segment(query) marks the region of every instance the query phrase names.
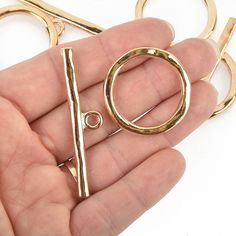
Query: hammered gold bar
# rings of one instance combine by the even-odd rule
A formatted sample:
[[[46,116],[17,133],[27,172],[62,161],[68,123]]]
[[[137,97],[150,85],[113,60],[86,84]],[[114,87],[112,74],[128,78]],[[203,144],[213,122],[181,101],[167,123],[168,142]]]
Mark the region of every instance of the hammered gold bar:
[[[231,18],[233,17],[229,18],[228,22],[225,27],[222,33],[218,42],[219,48],[222,55],[225,51],[225,50],[233,36],[234,33],[236,29],[236,18]]]
[[[75,160],[77,175],[77,182],[79,198],[83,199],[89,197],[89,190],[87,177],[87,173],[85,155],[84,141],[83,134],[84,125],[82,119],[82,115],[80,107],[79,94],[78,95],[77,85],[74,66],[73,61],[72,48],[66,48],[61,50],[62,52],[64,61],[64,65],[65,75],[67,87],[68,96],[68,100],[71,116],[73,135],[74,146],[75,154],[74,160]]]
[[[103,31],[104,29],[101,27],[97,25],[85,20],[68,13],[53,6],[41,0],[20,0],[20,1],[35,7],[54,17],[58,18],[67,23],[79,28],[92,34],[97,34]]]

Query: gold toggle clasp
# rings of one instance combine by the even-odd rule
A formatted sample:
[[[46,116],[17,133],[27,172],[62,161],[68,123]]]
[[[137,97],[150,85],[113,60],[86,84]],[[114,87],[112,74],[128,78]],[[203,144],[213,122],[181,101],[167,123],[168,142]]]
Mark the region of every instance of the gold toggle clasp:
[[[236,96],[236,63],[232,57],[226,52],[226,49],[236,29],[236,18],[230,18],[227,23],[224,30],[221,35],[218,41],[218,44],[220,52],[220,56],[211,74],[205,79],[210,80],[211,80],[218,66],[221,61],[226,65],[231,75],[230,78],[230,82],[231,82],[229,91],[227,95],[223,101],[217,106],[212,116],[213,117],[214,117],[222,113],[227,109],[234,103]]]

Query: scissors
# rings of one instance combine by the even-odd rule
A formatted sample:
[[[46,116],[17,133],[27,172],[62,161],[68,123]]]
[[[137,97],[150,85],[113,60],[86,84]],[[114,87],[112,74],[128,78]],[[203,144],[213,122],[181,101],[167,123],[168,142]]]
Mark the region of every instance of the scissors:
[[[236,21],[235,18],[230,18],[225,28],[218,41],[218,44],[221,54],[211,74],[203,79],[210,81],[212,78],[218,66],[221,61],[226,65],[230,73],[230,80],[231,82],[229,91],[227,95],[223,101],[219,104],[217,106],[214,112],[211,117],[211,118],[223,113],[227,109],[234,103],[236,95],[236,63],[232,57],[225,51],[227,46],[231,39],[235,30]],[[202,33],[198,37],[206,39],[210,38],[215,29],[217,21],[217,11],[216,6],[214,0],[204,0],[207,9],[208,15],[208,19],[207,24]],[[149,0],[138,0],[136,5],[135,12],[135,18],[142,18],[145,7]]]

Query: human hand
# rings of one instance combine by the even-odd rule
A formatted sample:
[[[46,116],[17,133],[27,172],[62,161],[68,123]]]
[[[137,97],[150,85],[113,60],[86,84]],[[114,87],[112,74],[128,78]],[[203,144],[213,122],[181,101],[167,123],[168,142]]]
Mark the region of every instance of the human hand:
[[[104,126],[96,131],[85,130],[86,149],[89,185],[93,196],[78,204],[76,186],[70,174],[64,169],[59,169],[56,165],[63,162],[73,155],[73,142],[69,112],[66,100],[66,87],[63,69],[63,63],[59,47],[51,49],[32,59],[0,72],[0,198],[0,235],[37,236],[70,236],[117,235],[148,209],[158,202],[180,179],[184,171],[185,163],[181,154],[172,148],[211,116],[216,105],[216,90],[208,83],[200,80],[211,71],[216,61],[217,53],[208,41],[197,39],[189,39],[170,47],[174,36],[169,26],[163,21],[155,19],[144,19],[112,28],[99,35],[67,44],[73,47],[82,107],[82,111],[93,110],[100,111],[104,117]],[[102,90],[104,78],[113,62],[124,53],[131,49],[143,46],[156,47],[170,50],[183,64],[193,83],[190,109],[183,122],[167,133],[150,136],[137,135],[123,131],[111,137],[108,136],[118,128],[106,111]],[[127,118],[131,120],[153,107],[158,106],[141,120],[141,125],[149,125],[167,120],[179,102],[177,74],[164,61],[157,59],[144,59],[135,61],[120,75],[116,102],[122,114],[127,114]]]

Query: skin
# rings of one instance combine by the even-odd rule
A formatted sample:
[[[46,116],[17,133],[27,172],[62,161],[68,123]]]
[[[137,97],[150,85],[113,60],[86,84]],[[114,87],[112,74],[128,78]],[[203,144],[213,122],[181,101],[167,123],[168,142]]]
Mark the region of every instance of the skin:
[[[97,110],[104,114],[105,125],[97,131],[85,131],[86,148],[89,182],[92,196],[79,204],[76,195],[76,185],[67,170],[57,168],[57,164],[67,160],[73,153],[72,135],[68,107],[66,101],[66,88],[63,70],[63,62],[60,53],[60,46],[49,50],[27,61],[0,72],[0,204],[0,235],[9,236],[15,235],[46,236],[82,236],[117,235],[161,199],[172,189],[182,176],[185,168],[184,157],[172,147],[181,141],[210,117],[216,105],[217,92],[209,83],[199,80],[210,72],[216,62],[217,52],[208,41],[197,39],[189,39],[170,47],[175,35],[166,22],[151,18],[124,24],[108,30],[99,35],[67,44],[73,47],[82,107],[82,111]],[[167,133],[151,136],[136,135],[125,131],[109,137],[118,127],[110,118],[105,108],[102,90],[102,84],[108,70],[115,60],[130,49],[143,46],[151,46],[169,50],[178,57],[186,69],[192,81],[192,93],[190,110],[182,123]],[[145,126],[164,121],[174,112],[179,100],[179,86],[176,72],[166,63],[158,59],[140,59],[131,62],[123,71],[117,83],[116,99],[119,109],[129,119],[134,118],[156,105],[154,110],[143,118],[140,124]]]

